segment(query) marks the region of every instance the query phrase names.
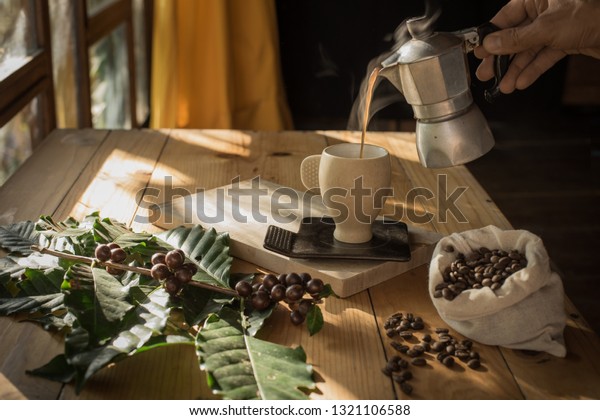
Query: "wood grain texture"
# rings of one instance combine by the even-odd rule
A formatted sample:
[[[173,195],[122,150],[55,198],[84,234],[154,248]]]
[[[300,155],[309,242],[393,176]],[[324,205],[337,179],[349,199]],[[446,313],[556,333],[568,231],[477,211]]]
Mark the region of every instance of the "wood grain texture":
[[[251,261],[269,270],[276,272],[306,272],[330,284],[335,292],[341,297],[347,297],[387,280],[397,275],[429,262],[435,245],[441,236],[421,228],[408,225],[411,251],[410,261],[404,262],[355,260],[349,259],[317,259],[292,258],[266,249],[262,246],[269,226],[276,226],[291,232],[298,232],[303,217],[321,217],[328,214],[328,210],[323,204],[320,196],[308,195],[302,191],[256,177],[251,180],[242,181],[186,196],[176,197],[171,201],[160,205],[160,216],[153,224],[165,229],[171,229],[183,225],[192,226],[198,224],[206,228],[213,228],[220,232],[227,231],[230,237],[231,255],[244,260]],[[243,194],[233,196],[231,190],[243,190]],[[283,199],[277,199],[279,192],[284,195]],[[280,203],[285,204],[286,208],[278,207]]]
[[[358,142],[360,133],[346,132],[300,132],[264,133],[221,130],[113,131],[55,131],[15,175],[0,190],[0,212],[2,223],[35,218],[44,212],[60,219],[69,215],[80,217],[94,210],[128,223],[136,230],[159,231],[149,221],[152,203],[159,203],[184,191],[193,192],[197,188],[213,188],[230,183],[233,178],[249,179],[255,176],[302,190],[298,174],[301,160],[308,155],[318,153],[327,145],[342,141]],[[346,299],[329,298],[322,306],[325,327],[318,335],[309,337],[305,327],[292,327],[285,304],[279,307],[260,332],[262,338],[284,345],[303,347],[314,369],[318,390],[310,396],[315,399],[381,399],[408,398],[380,371],[393,352],[382,326],[389,315],[399,311],[416,313],[425,319],[427,329],[444,326],[427,294],[427,266],[422,266]],[[0,398],[182,399],[213,398],[191,346],[177,346],[157,349],[134,356],[104,369],[93,377],[80,395],[75,395],[73,388],[25,375],[25,370],[37,367],[62,351],[62,339],[34,325],[18,323],[10,318],[0,318]],[[412,366],[414,391],[409,398],[426,399],[600,398],[600,339],[589,328],[568,299],[565,307],[570,320],[565,332],[568,354],[565,359],[475,344],[484,366],[477,370],[470,370],[460,363],[450,370],[428,356],[428,364],[421,368]],[[412,217],[432,215],[421,219],[419,226],[426,230],[443,234],[494,224],[509,229],[510,224],[467,170],[461,167],[433,171],[421,167],[417,160],[413,133],[369,133],[367,141],[385,146],[394,156],[393,163],[395,196],[385,209],[410,221]],[[449,213],[444,220],[437,196],[447,198],[461,187],[467,187],[454,202],[466,220],[462,222]],[[255,262],[235,260],[233,272],[253,272],[261,269]],[[430,190],[434,196],[415,194],[415,187]]]
[[[0,189],[0,223],[7,224],[24,220],[36,220],[42,214],[53,214],[99,147],[107,135],[108,131],[80,130],[55,130],[36,151]],[[62,341],[53,336],[38,326],[30,323],[19,323],[11,317],[0,317],[0,370],[6,383],[11,385],[23,398],[38,399],[56,399],[62,385],[27,375],[25,370],[38,368],[63,350]]]

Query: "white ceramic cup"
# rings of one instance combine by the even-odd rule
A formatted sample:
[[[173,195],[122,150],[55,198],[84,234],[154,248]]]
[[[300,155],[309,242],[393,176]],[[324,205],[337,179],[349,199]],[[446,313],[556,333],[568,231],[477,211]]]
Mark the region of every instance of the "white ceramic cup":
[[[386,198],[391,195],[391,166],[389,153],[385,148],[365,143],[362,158],[360,156],[360,144],[346,143],[341,143],[325,148],[321,155],[312,155],[303,160],[301,167],[301,179],[306,188],[313,189],[318,188],[322,196],[324,205],[330,210],[330,214],[336,225],[334,233],[334,238],[339,241],[347,243],[361,243],[368,242],[372,237],[372,224],[382,210]]]

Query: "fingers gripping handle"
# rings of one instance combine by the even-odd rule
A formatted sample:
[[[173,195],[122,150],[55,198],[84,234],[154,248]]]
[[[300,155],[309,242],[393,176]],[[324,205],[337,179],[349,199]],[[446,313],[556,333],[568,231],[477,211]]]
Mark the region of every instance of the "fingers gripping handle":
[[[493,86],[484,92],[484,96],[487,101],[491,103],[501,94],[499,86],[500,82],[506,73],[508,69],[511,60],[509,55],[501,55],[499,56],[494,56],[494,82]],[[488,22],[476,28],[479,35],[479,43],[483,45],[483,41],[486,36],[492,33],[500,30],[500,28],[490,22]]]
[[[313,155],[306,158],[302,161],[300,170],[301,174],[301,180],[304,186],[308,189],[319,193],[319,167],[320,163],[321,155]]]

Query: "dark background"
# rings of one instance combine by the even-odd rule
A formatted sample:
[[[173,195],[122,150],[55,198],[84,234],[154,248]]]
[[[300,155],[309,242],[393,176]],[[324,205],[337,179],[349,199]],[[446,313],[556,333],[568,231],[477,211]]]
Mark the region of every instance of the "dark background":
[[[358,94],[360,84],[366,74],[369,61],[393,47],[392,33],[404,19],[422,15],[425,11],[423,0],[278,0],[277,4],[282,68],[287,93],[296,128],[313,125],[317,120],[323,124],[338,125],[348,119],[352,105]],[[518,114],[530,109],[533,103],[537,112],[555,112],[559,109],[565,73],[565,59],[548,72],[531,88],[500,99],[497,103],[490,105],[483,100],[483,89],[488,85],[478,80],[474,74],[478,61],[471,53],[469,57],[474,98],[487,117],[503,117],[507,114]],[[477,26],[489,20],[503,5],[505,1],[441,0],[442,13],[437,22],[436,31],[454,31]],[[381,111],[375,118],[412,119],[412,111],[407,104],[399,102]]]
[[[482,100],[485,85],[473,75],[478,61],[471,53],[469,57],[473,97],[488,120],[496,141],[494,149],[483,157],[467,165],[514,227],[529,230],[542,238],[556,269],[561,275],[567,294],[595,330],[600,334],[600,276],[596,261],[599,250],[600,224],[597,219],[600,202],[600,97],[578,101],[576,96],[565,104],[564,93],[573,84],[594,74],[600,75],[600,60],[589,60],[585,66],[575,66],[574,57],[564,58],[526,90],[504,95],[491,105]],[[351,109],[370,60],[391,48],[393,32],[404,19],[424,14],[424,0],[276,0],[283,76],[295,129],[346,129]],[[454,31],[483,24],[496,14],[506,1],[441,0],[442,12],[435,29],[439,31]],[[406,103],[398,102],[375,114],[369,126],[370,130],[406,131],[414,127],[412,110]],[[596,76],[590,87],[599,93],[600,77]],[[386,88],[383,82],[375,95]]]

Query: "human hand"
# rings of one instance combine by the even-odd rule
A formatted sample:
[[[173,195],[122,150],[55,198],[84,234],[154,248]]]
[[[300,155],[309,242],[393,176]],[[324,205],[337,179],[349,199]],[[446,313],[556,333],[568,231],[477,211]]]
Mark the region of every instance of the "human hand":
[[[521,90],[528,87],[557,62],[568,54],[584,54],[600,59],[600,0],[511,0],[491,19],[492,23],[503,29],[487,36],[482,45],[474,50],[475,55],[483,60],[476,72],[477,77],[485,82],[494,76],[492,55],[514,55],[510,65],[499,86],[501,92],[510,93],[517,89]]]

